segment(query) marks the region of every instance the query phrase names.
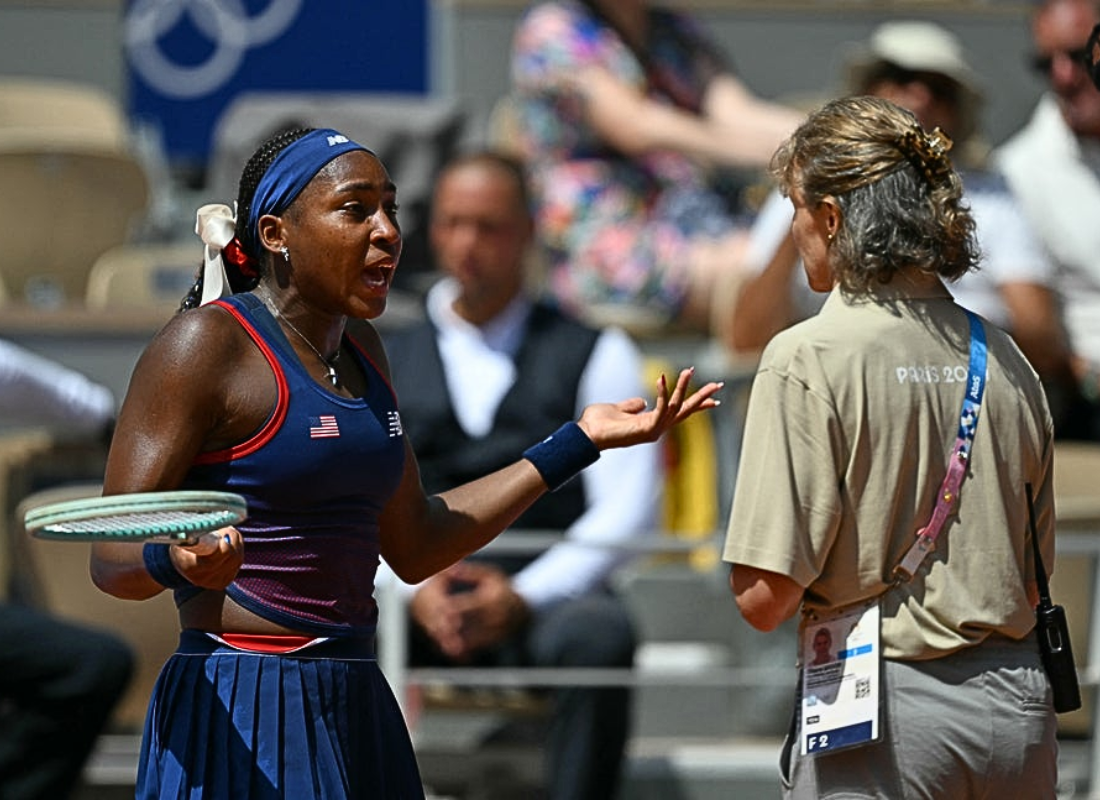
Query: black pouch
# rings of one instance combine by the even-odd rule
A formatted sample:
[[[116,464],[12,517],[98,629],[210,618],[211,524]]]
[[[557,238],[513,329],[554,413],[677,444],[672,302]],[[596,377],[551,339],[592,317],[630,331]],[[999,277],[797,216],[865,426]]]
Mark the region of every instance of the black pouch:
[[[1064,607],[1052,603],[1046,574],[1038,544],[1031,484],[1025,486],[1028,507],[1029,523],[1035,563],[1036,579],[1039,591],[1039,602],[1036,608],[1036,629],[1042,662],[1051,684],[1054,709],[1058,714],[1075,710],[1081,707],[1079,684]]]
[[[1063,607],[1051,604],[1047,597],[1045,602],[1041,601],[1036,610],[1036,628],[1042,661],[1051,684],[1054,708],[1057,713],[1063,713],[1075,710],[1081,707],[1081,700],[1077,673],[1069,635],[1068,627]]]

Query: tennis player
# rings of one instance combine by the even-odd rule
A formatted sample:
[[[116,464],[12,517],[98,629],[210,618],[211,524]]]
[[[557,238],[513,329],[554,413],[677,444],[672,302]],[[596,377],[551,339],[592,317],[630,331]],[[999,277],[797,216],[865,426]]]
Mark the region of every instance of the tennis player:
[[[398,706],[375,661],[373,641],[377,616],[372,584],[380,554],[403,580],[415,584],[486,544],[541,495],[565,482],[608,449],[654,440],[676,423],[716,404],[717,383],[687,393],[691,370],[683,370],[670,391],[662,377],[653,406],[641,398],[593,405],[501,471],[438,495],[426,496],[389,381],[386,354],[371,327],[355,346],[343,334],[347,318],[374,319],[383,312],[402,248],[396,188],[376,155],[334,130],[298,130],[279,134],[261,145],[242,173],[236,216],[227,208],[203,207],[198,228],[207,246],[206,267],[179,314],[158,334],[137,363],[107,463],[105,493],[199,489],[238,492],[249,502],[249,520],[227,531],[216,551],[201,555],[176,545],[95,544],[91,568],[96,585],[119,598],[140,599],[173,589],[182,627],[179,649],[167,663],[153,694],[145,727],[137,791],[138,798],[287,798],[317,800],[420,798],[423,794],[412,747]]]

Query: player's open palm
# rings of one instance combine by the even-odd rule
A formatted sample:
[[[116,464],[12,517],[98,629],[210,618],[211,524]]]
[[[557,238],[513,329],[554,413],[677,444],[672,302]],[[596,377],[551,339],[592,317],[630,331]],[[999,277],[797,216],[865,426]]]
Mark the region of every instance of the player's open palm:
[[[710,382],[689,393],[689,383],[694,374],[694,368],[688,368],[681,371],[674,387],[669,394],[666,377],[662,374],[658,380],[655,406],[650,409],[643,398],[635,398],[617,403],[599,403],[586,406],[578,423],[600,450],[629,446],[640,443],[654,441],[674,426],[699,411],[716,407],[720,402],[713,397],[724,385],[719,382]]]

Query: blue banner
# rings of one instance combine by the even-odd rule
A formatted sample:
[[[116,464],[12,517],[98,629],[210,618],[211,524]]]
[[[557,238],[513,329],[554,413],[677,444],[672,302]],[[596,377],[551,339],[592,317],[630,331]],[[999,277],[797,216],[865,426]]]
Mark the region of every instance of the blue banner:
[[[255,91],[379,92],[428,93],[428,0],[290,0],[127,0],[123,22],[123,31],[129,111],[134,120],[157,128],[172,163],[202,167],[209,154],[212,130],[222,112],[238,94]]]

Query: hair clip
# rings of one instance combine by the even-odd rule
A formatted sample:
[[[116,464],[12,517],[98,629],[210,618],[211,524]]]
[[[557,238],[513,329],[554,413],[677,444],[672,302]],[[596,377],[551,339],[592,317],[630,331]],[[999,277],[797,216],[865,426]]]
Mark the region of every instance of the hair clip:
[[[953,145],[953,140],[938,127],[928,134],[920,126],[915,126],[899,137],[898,146],[901,151],[916,168],[921,171],[928,183],[933,185],[951,172],[952,167],[948,154]]]

